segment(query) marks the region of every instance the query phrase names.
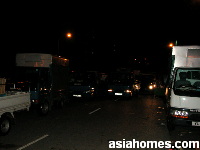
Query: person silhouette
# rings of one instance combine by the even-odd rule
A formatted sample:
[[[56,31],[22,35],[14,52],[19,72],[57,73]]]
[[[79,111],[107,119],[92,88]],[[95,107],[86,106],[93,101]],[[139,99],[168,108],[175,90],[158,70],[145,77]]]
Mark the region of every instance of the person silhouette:
[[[179,74],[180,80],[177,80],[175,83],[175,87],[177,88],[182,87],[186,87],[191,86],[191,85],[190,81],[186,80],[187,78],[187,73],[185,72],[180,72]]]

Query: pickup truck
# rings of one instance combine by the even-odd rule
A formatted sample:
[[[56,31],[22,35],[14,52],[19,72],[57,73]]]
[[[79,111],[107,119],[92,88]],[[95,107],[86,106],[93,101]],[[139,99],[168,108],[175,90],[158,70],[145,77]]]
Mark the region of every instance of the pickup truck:
[[[9,132],[11,128],[11,127],[14,123],[14,115],[13,113],[17,111],[25,110],[29,110],[30,104],[30,93],[23,92],[9,91],[10,92],[6,92],[3,96],[1,94],[0,99],[0,135],[7,135]]]

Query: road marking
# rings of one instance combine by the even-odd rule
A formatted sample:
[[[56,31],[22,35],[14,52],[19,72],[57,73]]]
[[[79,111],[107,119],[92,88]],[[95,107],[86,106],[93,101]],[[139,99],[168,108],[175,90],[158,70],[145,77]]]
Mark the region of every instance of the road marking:
[[[30,146],[43,139],[49,136],[49,134],[48,136],[47,134],[43,136],[25,145],[17,149],[18,150],[22,150]]]
[[[101,109],[102,108],[99,108],[89,113],[89,115],[90,115]]]
[[[118,98],[113,101],[117,101],[121,98]]]

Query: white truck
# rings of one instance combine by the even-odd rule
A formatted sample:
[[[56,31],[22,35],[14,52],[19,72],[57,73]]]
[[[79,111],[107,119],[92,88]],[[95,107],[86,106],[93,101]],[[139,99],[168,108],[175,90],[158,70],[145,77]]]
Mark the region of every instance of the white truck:
[[[13,91],[5,92],[4,87],[2,87],[6,85],[1,84],[0,91],[0,135],[7,135],[9,132],[11,128],[11,127],[14,123],[14,115],[13,113],[17,111],[25,110],[29,110],[30,104],[30,93],[23,92],[19,92]],[[0,79],[1,81],[2,79],[2,78]]]
[[[200,46],[174,46],[172,49],[172,54],[170,68],[169,78],[168,83],[166,88],[167,112],[167,125],[169,130],[173,130],[176,126],[180,125],[183,126],[199,126],[200,128]]]

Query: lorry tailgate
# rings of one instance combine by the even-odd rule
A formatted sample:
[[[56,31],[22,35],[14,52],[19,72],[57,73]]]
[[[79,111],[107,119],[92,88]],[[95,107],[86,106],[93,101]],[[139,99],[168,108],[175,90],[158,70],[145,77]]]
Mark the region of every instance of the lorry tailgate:
[[[18,92],[13,95],[7,95],[3,97],[0,97],[0,114],[4,112],[11,112],[18,111],[23,109],[27,109],[28,110],[30,106],[30,93],[20,92]]]

